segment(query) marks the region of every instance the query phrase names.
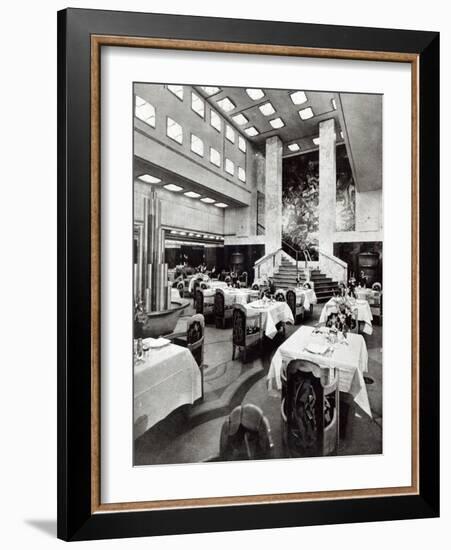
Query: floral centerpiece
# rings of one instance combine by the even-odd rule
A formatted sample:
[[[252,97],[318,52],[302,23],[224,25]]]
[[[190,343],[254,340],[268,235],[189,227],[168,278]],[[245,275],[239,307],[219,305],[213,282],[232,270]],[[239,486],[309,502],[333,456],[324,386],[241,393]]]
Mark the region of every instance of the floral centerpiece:
[[[336,306],[336,311],[331,312],[328,316],[326,322],[326,326],[334,330],[342,332],[346,336],[347,332],[355,328],[356,324],[356,320],[353,315],[353,306],[350,298],[346,296],[343,297],[335,298]]]

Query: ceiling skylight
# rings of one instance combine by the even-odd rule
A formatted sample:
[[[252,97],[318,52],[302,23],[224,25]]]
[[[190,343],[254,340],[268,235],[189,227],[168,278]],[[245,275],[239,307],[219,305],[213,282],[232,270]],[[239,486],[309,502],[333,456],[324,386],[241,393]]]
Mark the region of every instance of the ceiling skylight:
[[[144,174],[140,176],[138,176],[138,179],[146,183],[152,184],[156,184],[161,183],[161,179],[155,177],[148,174]]]
[[[331,100],[332,107],[335,111],[337,108],[336,101],[333,97]]]
[[[210,123],[213,128],[220,132],[221,130],[222,124],[220,116],[214,111],[212,109],[210,112]]]
[[[248,88],[247,87],[246,92],[250,98],[254,100],[254,101],[262,98],[263,96],[264,98],[264,92],[260,89],[252,88]]]
[[[183,187],[179,186],[175,184],[168,184],[164,185],[165,190],[166,189],[173,192],[179,192],[183,190]]]
[[[259,133],[257,129],[254,127],[252,126],[244,130],[247,135],[251,137],[258,135]]]
[[[288,145],[288,149],[293,152],[296,152],[300,150],[300,148],[298,144],[297,143],[293,143]]]
[[[221,202],[217,202],[216,204],[215,202],[215,206],[221,208],[226,208],[229,206],[226,204]],[[216,238],[218,238],[217,236]]]
[[[168,85],[168,90],[169,90],[180,99],[183,100],[183,86],[177,85]]]
[[[148,124],[153,127],[155,127],[155,107],[145,100],[139,96],[135,96],[135,116],[144,122]]]
[[[299,115],[302,120],[307,120],[313,117],[314,115],[314,113],[310,106],[306,108],[299,111]]]
[[[238,146],[241,151],[245,153],[246,151],[246,143],[245,139],[241,136],[239,136],[238,139]]]
[[[249,122],[247,118],[242,114],[239,114],[232,117],[235,122],[240,125],[243,125],[248,123]]]
[[[190,198],[199,198],[201,195],[198,193],[192,191],[188,191],[184,193],[184,195]]]
[[[227,140],[228,140],[232,143],[236,142],[235,141],[235,132],[231,126],[227,125],[226,126],[226,135],[225,133]]]
[[[318,136],[317,138],[313,138],[312,140],[315,145],[319,145],[320,143],[320,139]]]
[[[299,105],[304,103],[308,100],[304,91],[297,91],[290,94],[291,99],[294,105]]]
[[[281,118],[278,118],[270,120],[270,123],[273,128],[278,129],[284,127],[285,125],[282,119]]]
[[[223,111],[228,112],[232,111],[237,106],[227,97],[225,97],[217,102]]]
[[[201,88],[207,96],[210,96],[219,92],[220,89],[218,87],[206,86],[201,86]]]
[[[207,197],[205,197],[201,199],[201,201],[208,204],[212,204],[215,203],[215,200],[211,198]]]
[[[263,115],[268,116],[273,114],[274,112],[275,114],[275,110],[273,106],[270,102],[268,102],[260,106],[259,107],[260,112],[261,111]]]
[[[343,131],[340,131],[340,135],[341,139],[344,139]]]

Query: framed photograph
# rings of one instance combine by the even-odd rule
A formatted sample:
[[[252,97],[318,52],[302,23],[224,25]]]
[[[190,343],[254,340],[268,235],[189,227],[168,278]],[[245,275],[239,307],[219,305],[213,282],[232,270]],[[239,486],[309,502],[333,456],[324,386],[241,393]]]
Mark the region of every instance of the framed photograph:
[[[431,32],[70,9],[58,13],[58,199],[59,203],[58,536],[65,540],[77,540],[432,517],[439,515],[439,291],[438,280],[439,34]]]

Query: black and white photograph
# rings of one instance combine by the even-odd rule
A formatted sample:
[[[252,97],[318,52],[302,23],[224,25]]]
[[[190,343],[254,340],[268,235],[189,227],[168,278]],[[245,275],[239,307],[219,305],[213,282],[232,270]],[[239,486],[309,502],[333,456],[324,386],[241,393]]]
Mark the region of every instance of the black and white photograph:
[[[377,455],[383,453],[383,216],[382,127],[383,95],[333,91],[227,87],[205,84],[134,82],[133,87],[133,297],[133,466],[353,455]]]

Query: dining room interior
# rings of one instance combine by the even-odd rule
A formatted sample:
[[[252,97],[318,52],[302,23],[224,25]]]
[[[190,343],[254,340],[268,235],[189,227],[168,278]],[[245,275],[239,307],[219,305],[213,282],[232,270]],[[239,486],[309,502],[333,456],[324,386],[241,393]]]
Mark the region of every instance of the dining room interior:
[[[133,92],[133,297],[133,461],[135,466],[331,456],[374,455],[383,453],[383,272],[382,95],[347,92],[135,82]]]

